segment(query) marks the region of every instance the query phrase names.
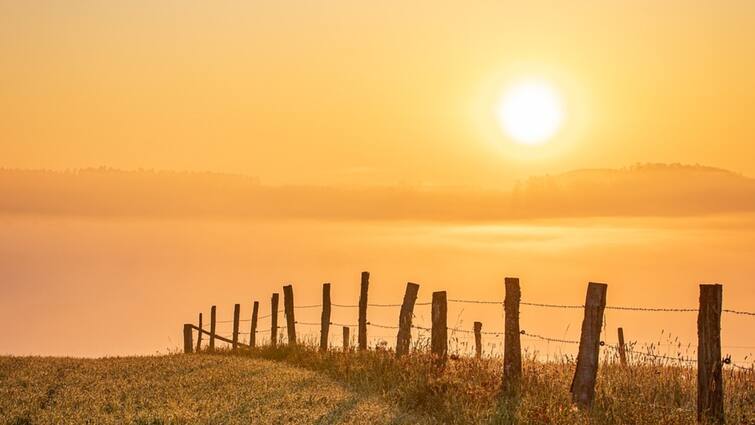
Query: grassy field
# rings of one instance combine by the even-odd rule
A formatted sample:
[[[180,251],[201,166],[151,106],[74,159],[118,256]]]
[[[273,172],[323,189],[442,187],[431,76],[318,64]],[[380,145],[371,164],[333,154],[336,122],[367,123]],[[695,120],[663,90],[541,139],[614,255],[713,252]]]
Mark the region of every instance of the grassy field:
[[[365,424],[422,423],[412,415],[402,414],[372,393],[357,393],[323,375],[282,363],[244,357],[197,355],[172,355],[157,357],[110,358],[93,360],[81,359],[27,357],[23,358],[0,357],[0,424],[36,424],[299,424],[322,423]]]
[[[373,350],[361,353],[320,352],[307,346],[264,348],[232,355],[225,350],[214,354],[203,354],[85,360],[52,358],[0,358],[0,417],[5,424],[126,423],[130,424],[239,423],[281,424],[285,423],[454,424],[482,423],[501,424],[687,424],[695,423],[696,370],[669,362],[622,367],[608,360],[600,367],[595,405],[590,413],[581,412],[571,406],[569,388],[574,366],[568,358],[557,364],[525,360],[522,390],[519,395],[502,397],[500,385],[500,359],[450,359],[444,369],[440,371],[426,354],[413,354],[397,360],[391,352]],[[726,417],[729,424],[755,424],[755,372],[725,370]]]
[[[696,369],[671,360],[647,361],[624,369],[613,357],[605,358],[599,368],[595,402],[590,412],[582,412],[571,406],[569,389],[575,366],[572,359],[546,363],[525,359],[523,380],[520,394],[506,397],[501,396],[501,360],[494,358],[475,359],[466,357],[450,359],[443,370],[438,370],[428,355],[420,353],[397,359],[391,352],[373,351],[346,354],[335,351],[321,353],[308,346],[279,348],[262,347],[246,353],[252,356],[278,360],[321,372],[361,392],[376,392],[402,409],[428,417],[433,423],[456,424],[480,423],[507,424],[690,424],[696,420]],[[732,370],[727,368],[724,373],[726,419],[728,424],[755,424],[755,370]]]

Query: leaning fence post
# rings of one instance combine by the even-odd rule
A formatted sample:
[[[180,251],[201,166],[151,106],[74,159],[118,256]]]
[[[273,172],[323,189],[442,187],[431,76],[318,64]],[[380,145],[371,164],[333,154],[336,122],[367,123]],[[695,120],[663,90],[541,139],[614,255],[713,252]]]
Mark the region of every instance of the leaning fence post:
[[[209,350],[213,352],[215,347],[216,327],[216,306],[212,305],[211,308],[210,327],[210,331]]]
[[[240,316],[240,304],[235,304],[234,307],[233,325],[232,344],[232,351],[236,351],[238,347],[239,326]]]
[[[359,302],[358,337],[358,342],[359,350],[367,350],[367,311],[369,279],[369,272],[361,272],[360,298]]]
[[[601,328],[606,301],[607,284],[590,282],[588,286],[585,304],[576,368],[571,386],[572,400],[579,408],[590,408],[594,397],[599,357],[600,337]]]
[[[518,278],[507,277],[505,280],[505,293],[504,306],[505,318],[504,341],[504,357],[503,386],[505,391],[514,392],[518,390],[521,379],[522,371],[519,311],[521,295],[520,287]]]
[[[287,285],[283,287],[284,293],[284,303],[285,315],[287,323],[287,327],[288,341],[289,345],[295,345],[297,341],[296,340],[295,320],[294,311],[294,305],[293,290],[292,285]]]
[[[397,336],[396,351],[397,356],[408,354],[410,345],[413,310],[416,301],[419,288],[419,285],[414,283],[408,282],[406,288],[400,312],[399,323],[399,328]]]
[[[447,295],[445,291],[433,292],[432,299],[432,304],[431,317],[432,321],[431,336],[431,352],[440,366],[444,365],[446,360],[447,350]]]
[[[722,285],[718,284],[700,284],[699,307],[697,324],[698,329],[697,412],[697,421],[702,423],[717,424],[724,424],[723,395],[723,382],[721,352],[720,326],[722,307]]]
[[[621,366],[627,366],[626,350],[625,345],[623,328],[619,326],[618,331],[618,349]]]
[[[203,314],[199,312],[198,325],[198,329],[199,329],[197,342],[196,347],[196,352],[200,352],[201,348],[201,344],[203,335]]]
[[[192,339],[193,333],[193,324],[184,324],[183,328],[184,346],[184,353],[188,354],[192,353],[193,347],[193,343]]]
[[[256,344],[257,323],[258,319],[258,314],[259,302],[255,300],[253,304],[253,309],[251,321],[251,325],[249,345],[250,348],[254,348]]]
[[[350,349],[349,344],[350,346],[350,328],[347,326],[343,326],[343,352],[348,352]]]
[[[474,322],[474,326],[475,348],[475,357],[479,359],[482,353],[481,335],[482,323],[480,322]]]
[[[328,347],[328,337],[330,324],[331,312],[330,283],[323,283],[322,304],[321,324],[320,347],[320,351],[327,351]]]
[[[278,312],[279,294],[274,292],[271,299],[271,346],[276,348],[277,342],[278,317]]]

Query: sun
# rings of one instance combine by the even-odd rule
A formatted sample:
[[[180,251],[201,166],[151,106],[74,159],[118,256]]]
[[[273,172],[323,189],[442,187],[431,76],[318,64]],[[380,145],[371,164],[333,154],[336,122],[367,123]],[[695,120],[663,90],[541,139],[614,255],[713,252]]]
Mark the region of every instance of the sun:
[[[546,81],[530,79],[514,84],[504,92],[497,111],[497,117],[504,132],[517,143],[531,146],[544,144],[552,138],[560,129],[564,120],[564,113],[561,99],[557,91]]]

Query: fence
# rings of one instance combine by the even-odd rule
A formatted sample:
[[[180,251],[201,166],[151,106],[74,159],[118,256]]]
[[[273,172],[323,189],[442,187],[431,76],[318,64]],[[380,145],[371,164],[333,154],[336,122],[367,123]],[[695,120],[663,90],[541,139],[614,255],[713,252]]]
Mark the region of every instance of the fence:
[[[505,278],[505,297],[503,301],[456,299],[448,299],[446,291],[433,292],[431,302],[417,302],[419,284],[408,282],[401,305],[368,303],[369,272],[362,272],[360,283],[359,304],[339,304],[331,302],[330,283],[323,284],[321,304],[295,306],[293,285],[283,286],[284,310],[278,310],[279,293],[272,294],[269,314],[259,316],[259,301],[254,301],[251,319],[240,319],[240,304],[234,304],[233,320],[220,321],[216,320],[216,307],[212,305],[209,331],[203,327],[203,315],[199,313],[199,325],[185,324],[183,328],[185,354],[201,349],[203,336],[209,337],[208,350],[213,351],[217,340],[231,345],[232,350],[257,347],[257,334],[270,333],[269,343],[274,347],[278,342],[278,330],[285,328],[289,344],[297,344],[296,326],[320,326],[319,350],[328,350],[330,326],[341,326],[343,330],[342,351],[350,351],[350,328],[357,327],[357,350],[367,350],[367,328],[386,329],[396,331],[395,356],[402,356],[409,353],[413,329],[430,332],[430,352],[439,368],[443,367],[448,357],[448,331],[474,335],[475,357],[482,357],[482,335],[503,336],[503,390],[509,394],[519,391],[522,372],[521,335],[544,341],[578,345],[576,365],[571,387],[572,400],[578,407],[588,409],[593,403],[601,347],[616,353],[622,366],[629,367],[629,358],[673,360],[697,367],[697,420],[723,424],[723,365],[749,373],[755,373],[755,366],[746,367],[732,363],[730,357],[721,358],[721,317],[723,313],[742,316],[755,316],[753,312],[722,309],[722,284],[700,284],[699,308],[663,308],[616,306],[606,305],[607,284],[589,282],[584,305],[570,305],[522,302],[519,278]],[[673,357],[651,352],[638,351],[624,341],[624,328],[617,328],[618,344],[610,346],[600,339],[605,310],[652,312],[697,312],[697,359]],[[526,331],[520,328],[519,311],[521,305],[545,308],[583,310],[580,340],[553,338]],[[475,322],[472,330],[449,327],[447,323],[448,303],[502,305],[505,318],[503,331],[482,331],[482,322]],[[367,320],[368,307],[399,307],[398,326],[371,323]],[[358,309],[358,319],[356,325],[331,322],[332,307]],[[431,327],[424,327],[413,323],[415,306],[431,306]],[[321,322],[300,322],[295,319],[295,310],[321,308]],[[232,333],[229,337],[218,334],[216,330],[217,323],[232,323]],[[248,344],[239,340],[241,322],[250,322]],[[270,329],[258,329],[259,320],[270,318]],[[278,316],[281,312],[285,315],[285,326],[278,326]],[[193,332],[197,330],[197,343],[193,342]]]

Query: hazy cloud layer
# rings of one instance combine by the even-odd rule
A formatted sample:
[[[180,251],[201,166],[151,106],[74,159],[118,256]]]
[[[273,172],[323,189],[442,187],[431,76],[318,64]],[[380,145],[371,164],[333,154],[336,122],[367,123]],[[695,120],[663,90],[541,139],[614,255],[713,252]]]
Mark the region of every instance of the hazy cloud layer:
[[[188,173],[91,169],[68,172],[0,170],[0,212],[6,214],[28,214],[105,217],[189,218],[292,218],[376,220],[500,221],[510,219],[609,216],[691,216],[722,213],[755,212],[755,180],[723,170],[705,166],[661,165],[638,165],[620,170],[580,170],[553,176],[533,177],[508,190],[487,192],[459,189],[392,187],[351,188],[296,186],[271,187],[259,184],[255,179],[241,176],[206,173]]]

